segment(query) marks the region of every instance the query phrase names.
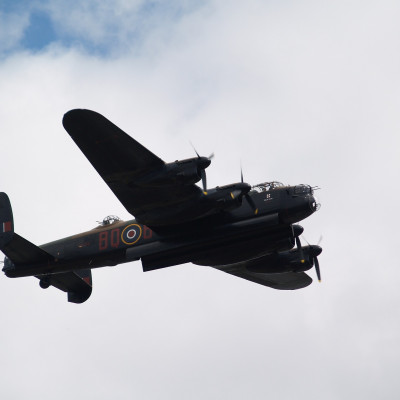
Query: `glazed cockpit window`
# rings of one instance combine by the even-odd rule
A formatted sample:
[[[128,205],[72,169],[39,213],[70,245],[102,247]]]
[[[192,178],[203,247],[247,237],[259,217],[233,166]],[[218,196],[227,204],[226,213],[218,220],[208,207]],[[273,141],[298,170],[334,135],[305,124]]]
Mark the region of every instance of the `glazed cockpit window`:
[[[307,185],[296,185],[295,188],[294,193],[297,194],[312,194],[313,192],[311,186]]]
[[[252,189],[257,191],[260,192],[264,192],[272,190],[286,186],[283,183],[275,181],[271,181],[273,182],[266,182],[258,184],[252,187]]]

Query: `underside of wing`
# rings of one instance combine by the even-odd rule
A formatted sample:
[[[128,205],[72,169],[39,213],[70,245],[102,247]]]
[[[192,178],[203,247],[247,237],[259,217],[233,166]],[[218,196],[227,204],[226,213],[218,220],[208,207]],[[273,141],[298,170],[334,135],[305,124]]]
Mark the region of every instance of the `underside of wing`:
[[[241,278],[269,287],[280,290],[294,290],[304,288],[312,283],[312,278],[303,272],[294,272],[272,273],[256,273],[248,271],[245,267],[244,263],[240,263],[233,266],[224,266],[214,267],[222,271]]]
[[[152,227],[171,224],[171,220],[180,223],[180,215],[185,215],[185,207],[192,205],[201,195],[201,190],[195,184],[185,185],[151,185],[155,178],[163,177],[165,172],[165,162],[159,158],[104,117],[94,111],[77,109],[67,112],[63,119],[63,124],[68,133],[90,162],[127,210],[140,222]],[[171,210],[176,212],[171,214]]]
[[[76,109],[68,112],[64,115],[63,122],[63,126],[100,175],[106,180],[112,180],[120,176],[129,174],[133,177],[140,175],[152,169],[158,168],[164,165],[163,161],[107,119],[100,114],[90,110]]]

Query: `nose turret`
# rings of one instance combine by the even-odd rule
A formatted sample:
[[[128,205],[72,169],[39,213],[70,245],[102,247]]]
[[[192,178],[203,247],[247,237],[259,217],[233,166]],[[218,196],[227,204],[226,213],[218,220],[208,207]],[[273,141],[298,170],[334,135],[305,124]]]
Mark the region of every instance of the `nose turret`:
[[[313,190],[311,186],[307,185],[296,185],[288,188],[287,192],[286,200],[284,203],[284,209],[280,213],[280,218],[283,223],[291,224],[302,220],[306,218],[312,214],[320,208],[320,204],[313,194]]]
[[[321,205],[320,204],[318,200],[315,196],[311,195],[309,197],[309,205],[312,212],[318,211]]]

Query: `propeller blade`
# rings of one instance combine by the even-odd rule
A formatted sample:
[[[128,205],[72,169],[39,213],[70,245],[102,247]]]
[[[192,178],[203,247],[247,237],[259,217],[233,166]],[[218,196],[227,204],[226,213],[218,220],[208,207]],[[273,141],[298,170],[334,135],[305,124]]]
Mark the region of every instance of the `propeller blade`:
[[[258,213],[258,209],[250,195],[248,193],[251,189],[250,185],[245,184],[248,186],[244,195],[247,201],[256,216]],[[241,165],[241,183],[244,183],[243,170]]]
[[[305,262],[304,255],[300,240],[298,236],[295,238],[297,249],[299,250],[300,256],[300,262],[303,263]]]
[[[192,147],[198,158],[200,158],[200,156],[192,142],[191,141],[189,142]]]
[[[205,169],[206,168],[210,165],[211,161],[214,157],[214,153],[211,153],[209,157],[201,157],[199,153],[197,151],[192,142],[190,142],[191,145],[199,160],[198,171],[201,177],[203,189],[203,192],[207,192],[207,181]],[[204,161],[208,159],[208,162]]]
[[[258,214],[258,209],[255,204],[253,200],[249,194],[246,194],[245,197],[250,206],[253,211],[255,215]]]
[[[200,156],[192,142],[190,140],[190,145],[191,145],[198,158],[201,158],[201,156]],[[213,159],[215,155],[214,152],[210,154],[209,157],[207,157],[208,160],[212,160]]]
[[[207,192],[207,182],[206,173],[204,169],[202,170],[201,171],[201,176],[203,188],[204,193],[205,192]]]
[[[242,196],[242,191],[240,190],[233,190],[230,194],[231,198],[234,199],[238,198],[238,197]]]
[[[316,256],[314,258],[315,268],[317,276],[319,282],[321,282],[321,277],[319,264],[318,259]]]

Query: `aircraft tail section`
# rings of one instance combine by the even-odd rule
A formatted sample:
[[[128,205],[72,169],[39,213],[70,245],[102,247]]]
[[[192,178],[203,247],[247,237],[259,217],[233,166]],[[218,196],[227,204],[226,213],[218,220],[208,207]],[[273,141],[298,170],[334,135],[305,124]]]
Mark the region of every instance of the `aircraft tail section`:
[[[90,269],[85,269],[81,270],[77,270],[63,273],[47,275],[48,276],[36,276],[40,281],[41,288],[45,288],[51,285],[67,293],[68,302],[79,304],[83,303],[91,296],[92,290],[92,275]]]
[[[8,258],[15,265],[46,263],[54,260],[54,257],[14,232],[14,228],[13,215],[10,201],[6,193],[0,191],[0,249]]]
[[[28,265],[47,264],[55,260],[53,256],[48,253],[19,235],[13,232],[12,238],[5,244],[0,249],[15,266],[17,270],[19,266]]]
[[[0,192],[0,249],[9,259],[13,264],[17,265],[43,263],[44,262],[53,261],[54,257],[47,253],[39,247],[20,236],[14,232],[14,222],[10,200],[6,193]]]
[[[69,302],[81,304],[86,301],[90,296],[92,292],[92,275],[90,269],[86,269],[56,273],[52,273],[36,275],[33,271],[37,271],[37,265],[54,265],[55,259],[53,256],[16,233],[14,231],[13,215],[10,201],[6,193],[0,192],[0,251],[6,255],[3,271],[7,277],[32,276],[36,276],[40,281],[40,286],[45,289],[51,285],[67,293]]]
[[[13,217],[10,201],[6,193],[0,191],[0,251],[13,239],[14,232]]]

